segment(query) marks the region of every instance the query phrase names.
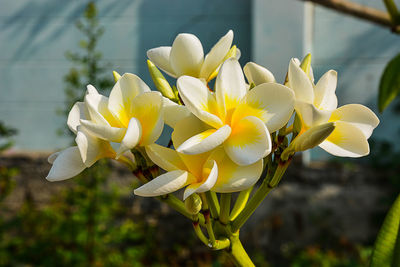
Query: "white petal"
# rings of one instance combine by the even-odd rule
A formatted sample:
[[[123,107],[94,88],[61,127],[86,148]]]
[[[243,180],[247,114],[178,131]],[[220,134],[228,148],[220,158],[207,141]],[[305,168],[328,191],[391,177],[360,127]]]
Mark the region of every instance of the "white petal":
[[[243,69],[246,77],[249,83],[253,83],[254,85],[258,85],[263,83],[276,82],[276,81],[272,73],[267,69],[253,62],[250,62],[245,65]]]
[[[120,146],[117,151],[117,158],[125,152],[125,151],[130,150],[136,146],[139,142],[141,138],[142,134],[142,128],[140,122],[135,118],[131,118],[125,135],[121,142]]]
[[[54,161],[52,166],[46,179],[50,181],[59,181],[71,178],[77,175],[83,171],[86,167],[82,161],[78,147],[74,146],[75,147],[70,147],[60,152],[57,157]]]
[[[283,127],[289,120],[294,110],[294,93],[290,88],[276,83],[265,83],[257,86],[247,93],[244,99],[235,110],[232,119],[232,126],[243,118],[249,116],[254,116],[262,120],[266,125],[270,133],[272,133]]]
[[[133,99],[132,103],[133,109],[131,116],[136,118],[140,122],[142,134],[139,144],[142,146],[148,145],[154,143],[160,136],[162,132],[164,126],[163,115],[163,100],[162,96],[160,92],[148,92],[139,95]]]
[[[172,128],[174,128],[177,122],[187,117],[191,114],[187,107],[183,105],[180,105],[164,97],[163,100],[164,121],[164,122]]]
[[[298,65],[294,59],[293,58],[290,62],[289,66],[288,75],[289,87],[294,90],[296,100],[308,103],[313,103],[314,99],[313,85],[312,84],[309,78],[306,74]]]
[[[201,77],[207,80],[209,76],[213,73],[222,62],[228,52],[229,51],[232,44],[233,38],[233,31],[229,30],[227,34],[220,39],[212,48],[208,54],[206,56],[200,72],[200,77]]]
[[[364,156],[369,154],[369,145],[367,139],[361,130],[355,126],[350,123],[343,122],[337,121],[335,124],[335,129],[329,137],[323,142],[319,146],[329,153],[336,156],[347,157],[359,157]]]
[[[201,183],[197,183],[189,185],[186,189],[185,189],[183,198],[184,200],[188,197],[194,193],[202,193],[210,190],[215,184],[217,180],[218,176],[218,167],[215,161],[213,160],[207,162],[206,166],[204,166],[206,172],[208,172],[208,175],[205,181]]]
[[[193,77],[187,76],[182,76],[177,80],[177,84],[180,96],[188,109],[196,116],[201,120],[210,125],[216,128],[223,126],[221,119],[217,116],[218,112],[218,107],[214,95],[210,92],[205,84],[200,80]]]
[[[263,161],[262,159],[250,165],[244,166],[240,166],[234,163],[225,152],[223,149],[214,152],[209,158],[216,160],[218,167],[218,178],[212,190],[213,191],[221,193],[225,193],[236,192],[244,190],[250,187],[256,183],[259,179],[263,170]]]
[[[183,33],[178,35],[175,39],[171,49],[170,56],[170,64],[176,75],[177,76],[187,75],[191,76],[198,77],[204,58],[204,54],[202,45],[200,41],[196,36],[192,34]]]
[[[187,140],[177,148],[178,152],[191,155],[196,154],[200,154],[211,150],[222,144],[229,136],[231,132],[229,125],[224,125],[224,126],[218,129],[219,130],[211,129],[196,135],[192,137]]]
[[[71,109],[68,115],[67,124],[70,130],[76,134],[77,132],[77,128],[80,124],[80,119],[89,119],[90,117],[89,113],[86,106],[84,102],[76,102]]]
[[[216,79],[216,93],[217,101],[218,105],[224,107],[222,110],[225,114],[229,114],[240,102],[247,92],[247,88],[242,70],[238,61],[234,58],[230,58],[223,63]]]
[[[97,91],[92,85],[88,85],[87,88],[88,88],[87,93],[85,96],[85,103],[87,107],[87,109],[90,115],[90,119],[96,123],[98,124],[109,125],[108,121],[106,120],[102,114],[106,109],[108,113],[107,105],[108,105],[108,98],[97,93]]]
[[[108,108],[111,113],[122,122],[124,126],[127,127],[130,119],[133,108],[132,102],[135,97],[140,94],[146,92],[150,92],[150,88],[137,76],[129,73],[125,73],[116,83],[111,91],[108,102]]]
[[[361,130],[364,134],[367,139],[371,136],[373,129],[375,129],[379,123],[379,120],[375,113],[368,108],[362,105],[358,104],[349,104],[340,107],[334,111],[333,111],[332,115],[330,119],[332,121],[342,121],[347,122],[352,124]]]
[[[261,120],[253,116],[248,116],[241,120],[232,127],[232,132],[228,139],[224,142],[224,149],[229,156],[236,164],[245,165],[253,164],[270,153],[272,145],[270,135],[266,126]]]
[[[147,197],[151,197],[163,195],[176,191],[188,184],[191,181],[193,181],[193,177],[187,172],[182,170],[174,170],[176,171],[171,171],[161,175],[152,180],[138,188],[134,190],[134,194],[141,196]]]
[[[206,124],[193,115],[189,115],[189,116],[177,122],[175,126],[174,130],[171,136],[171,138],[173,142],[175,148],[179,147],[180,145],[193,136],[194,136],[211,128]]]
[[[75,141],[77,144],[80,152],[81,158],[85,165],[88,167],[92,166],[96,161],[107,156],[111,157],[115,156],[112,149],[110,147],[109,143],[94,136],[82,126],[79,125],[77,135]]]
[[[105,125],[97,124],[91,121],[85,120],[81,120],[81,122],[82,126],[92,134],[101,139],[106,140],[112,142],[121,142],[126,132],[126,128],[120,128],[112,127],[108,125]]]
[[[298,101],[295,102],[295,107],[296,111],[300,116],[304,124],[308,127],[324,123],[328,121],[331,115],[332,111],[324,110],[317,109],[314,105],[309,103]]]
[[[48,159],[48,163],[53,164],[53,163],[60,153],[61,152],[56,152],[52,154],[48,157],[47,161]]]
[[[163,47],[158,47],[147,51],[147,55],[150,60],[151,61],[158,67],[168,74],[169,75],[175,78],[176,78],[176,76],[170,64],[170,57],[171,47],[167,46],[161,46]]]
[[[337,84],[337,72],[333,70],[330,70],[323,75],[320,79],[316,85],[314,90],[315,96],[314,103],[318,108],[328,110],[333,110],[337,108],[337,98],[335,92]]]
[[[176,151],[172,149],[161,146],[157,144],[152,144],[145,147],[146,152],[150,159],[158,166],[167,171],[179,170],[186,170],[186,167]]]

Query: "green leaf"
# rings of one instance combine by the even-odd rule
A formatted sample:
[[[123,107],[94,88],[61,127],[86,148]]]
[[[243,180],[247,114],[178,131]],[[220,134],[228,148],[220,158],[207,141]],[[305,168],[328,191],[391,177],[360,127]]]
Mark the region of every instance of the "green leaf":
[[[400,54],[399,54],[389,62],[384,71],[380,81],[379,90],[378,103],[379,111],[381,112],[393,101],[400,92]]]
[[[374,249],[372,254],[370,267],[400,267],[400,195],[399,195],[387,214],[383,224],[379,232],[376,240]]]

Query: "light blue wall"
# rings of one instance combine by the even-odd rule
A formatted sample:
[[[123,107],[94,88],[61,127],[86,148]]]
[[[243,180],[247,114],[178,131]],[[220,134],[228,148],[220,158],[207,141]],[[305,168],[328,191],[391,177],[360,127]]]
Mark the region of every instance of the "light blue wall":
[[[18,129],[19,133],[15,140],[17,150],[52,150],[66,146],[69,140],[56,134],[57,129],[65,125],[66,119],[55,115],[56,108],[63,107],[63,77],[72,65],[63,57],[66,50],[75,50],[78,42],[82,37],[73,24],[81,16],[87,2],[75,0],[20,0],[16,1],[0,0],[0,120]],[[100,20],[106,31],[100,42],[99,49],[103,52],[105,60],[110,62],[119,73],[131,72],[139,75],[151,86],[145,63],[147,49],[163,45],[171,45],[176,35],[181,32],[195,33],[203,43],[205,52],[208,52],[212,45],[231,28],[235,33],[234,41],[242,50],[242,63],[248,62],[251,54],[251,22],[250,18],[251,2],[239,0],[229,1],[220,0],[212,1],[203,0],[197,1],[173,0],[125,0],[111,1],[101,0],[96,2],[100,12]]]

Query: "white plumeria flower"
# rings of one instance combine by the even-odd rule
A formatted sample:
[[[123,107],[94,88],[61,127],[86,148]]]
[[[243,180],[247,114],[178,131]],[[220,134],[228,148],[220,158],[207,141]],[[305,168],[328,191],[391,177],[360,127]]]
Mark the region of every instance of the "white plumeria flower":
[[[234,162],[240,165],[253,164],[270,153],[271,145],[270,133],[275,132],[287,123],[293,113],[294,95],[291,89],[277,83],[266,83],[258,85],[249,91],[244,79],[243,73],[237,59],[230,58],[223,63],[216,79],[215,93],[211,92],[201,80],[190,76],[183,76],[178,79],[177,84],[180,96],[188,109],[196,116],[205,123],[204,131],[190,138],[177,147],[177,151],[186,154],[200,154],[211,150],[222,144],[227,154]],[[188,129],[193,126],[187,125]]]
[[[137,76],[132,74],[126,73],[117,81],[112,90],[109,98],[101,95],[88,94],[85,99],[91,109],[96,116],[92,116],[92,120],[87,120],[81,119],[80,122],[85,129],[95,136],[103,140],[120,144],[117,153],[117,158],[125,152],[132,149],[137,146],[145,146],[154,143],[160,136],[164,126],[163,115],[163,106],[164,102],[163,98],[159,92],[152,92],[146,84]]]
[[[175,191],[186,186],[183,199],[185,199],[194,193],[202,193],[210,190],[218,192],[225,193],[245,190],[255,184],[261,175],[263,168],[263,161],[262,159],[250,165],[244,166],[239,166],[232,161],[226,154],[222,148],[213,151],[195,155],[186,155],[165,147],[155,144],[146,147],[146,151],[151,160],[167,172],[159,176],[135,190],[134,194],[149,197],[164,195]],[[203,129],[204,125],[199,119],[192,115],[178,122],[172,137],[174,146],[178,147],[189,137],[196,134]]]
[[[175,78],[186,75],[204,79],[208,81],[215,77],[215,73],[226,58],[231,47],[233,39],[233,31],[231,30],[217,42],[206,56],[204,57],[203,47],[199,39],[195,35],[186,33],[179,34],[175,39],[172,46],[164,46],[148,50],[147,53],[148,58],[158,67],[171,76]],[[240,58],[240,51],[236,48],[233,57]]]
[[[84,169],[93,165],[98,160],[105,157],[114,158],[116,154],[109,143],[94,136],[82,127],[80,121],[82,119],[89,120],[99,115],[93,111],[89,112],[89,108],[86,102],[77,102],[72,108],[68,117],[67,124],[69,128],[76,136],[75,140],[77,145],[55,153],[49,156],[48,162],[53,165],[46,179],[50,181],[59,181],[71,178],[81,173]],[[98,95],[97,91],[93,88],[89,88],[88,93]]]
[[[367,140],[371,135],[374,128],[379,124],[379,120],[375,114],[368,108],[359,104],[349,104],[337,108],[338,102],[335,92],[337,84],[337,73],[333,70],[326,72],[315,85],[312,81],[300,67],[298,60],[292,59],[289,66],[288,77],[289,87],[294,90],[296,98],[295,109],[302,122],[302,128],[301,133],[315,126],[330,122],[335,122],[335,128],[325,141],[322,142],[319,146],[329,153],[337,156],[348,157],[360,157],[369,154],[369,145]]]

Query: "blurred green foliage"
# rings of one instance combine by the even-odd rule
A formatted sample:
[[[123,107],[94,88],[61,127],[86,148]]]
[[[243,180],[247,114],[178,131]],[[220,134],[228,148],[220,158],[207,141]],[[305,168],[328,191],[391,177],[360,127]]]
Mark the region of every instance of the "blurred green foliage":
[[[290,266],[293,267],[358,267],[367,266],[371,252],[371,248],[356,247],[356,248],[351,257],[347,254],[342,254],[332,250],[324,250],[317,247],[308,247],[297,254],[292,260]]]

